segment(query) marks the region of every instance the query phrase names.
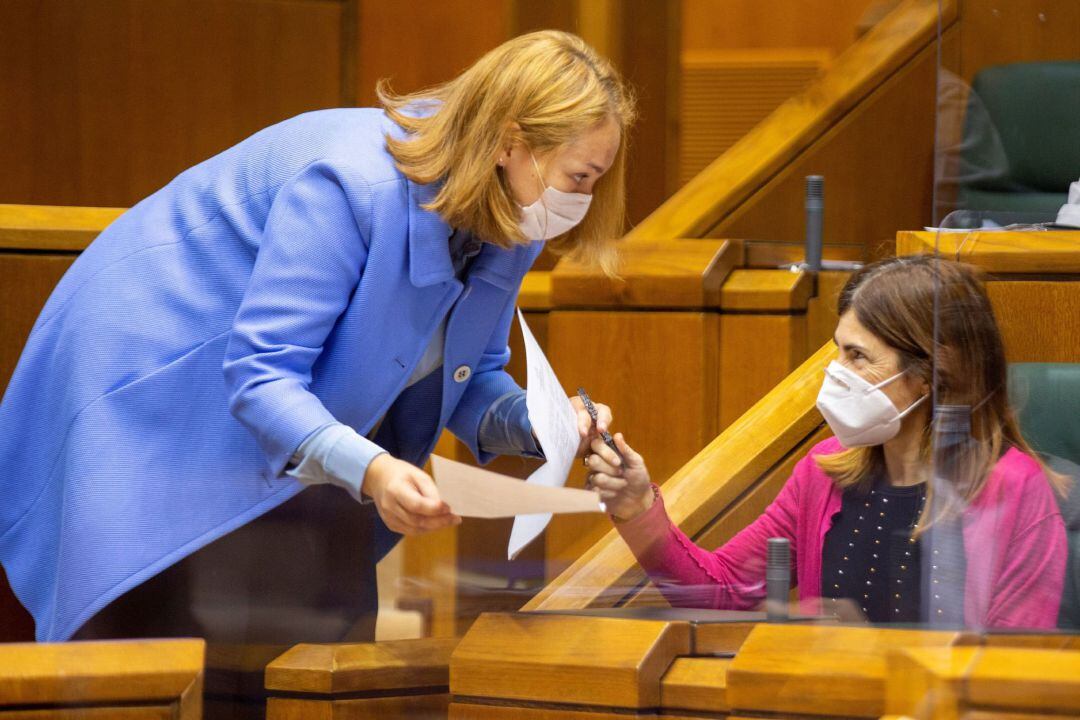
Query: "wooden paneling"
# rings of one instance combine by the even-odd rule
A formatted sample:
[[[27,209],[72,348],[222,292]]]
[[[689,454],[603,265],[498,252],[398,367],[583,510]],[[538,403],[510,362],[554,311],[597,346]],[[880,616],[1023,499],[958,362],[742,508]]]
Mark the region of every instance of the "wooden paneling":
[[[1010,0],[1006,3],[995,0],[961,0],[962,24],[961,75],[969,84],[976,73],[985,66],[1017,62],[1075,60],[1080,57],[1080,4],[1072,0]]]
[[[614,428],[625,433],[628,442],[647,458],[653,477],[660,483],[716,435],[720,316],[714,313],[692,312],[580,312],[552,311],[549,323],[549,359],[570,394],[583,385],[594,399],[612,406],[615,416]],[[572,561],[611,527],[605,516],[565,515],[554,518],[547,532],[548,560],[557,564]],[[568,485],[582,488],[585,474],[584,468],[575,464]]]
[[[824,47],[840,53],[855,40],[857,24],[874,0],[828,0],[824,2],[791,3],[784,0],[682,0],[684,17],[683,32],[683,46],[688,49],[751,48],[791,48]]]
[[[129,641],[38,644],[0,644],[0,717],[20,716],[45,719],[68,717],[80,713],[100,717],[171,717],[180,720],[196,720],[202,717],[202,695],[204,643],[201,639]]]
[[[944,257],[974,265],[988,273],[987,291],[992,303],[1010,362],[1080,362],[1080,334],[1075,326],[1075,318],[1080,317],[1080,232],[1070,231],[1049,232],[981,232],[959,233],[903,232],[897,233],[897,254],[902,255],[939,253]]]
[[[716,228],[719,223],[839,123],[921,53],[934,46],[939,22],[937,0],[908,0],[836,60],[830,70],[800,95],[787,102],[696,178],[681,189],[628,235],[633,239],[652,239],[702,236]],[[899,104],[905,112],[930,117],[925,122],[932,127],[933,73],[929,74],[929,104],[920,112],[917,98],[906,98]],[[885,180],[894,170],[882,162],[873,181],[863,176],[862,181],[869,186]],[[907,177],[904,185],[922,193],[919,183],[923,181],[929,186],[932,171],[928,167],[924,177]],[[944,24],[951,24],[956,14],[953,3],[944,3]],[[873,153],[881,148],[863,145],[859,152]],[[900,143],[910,152],[906,134]],[[781,239],[771,232],[761,239]],[[885,237],[890,237],[899,226],[894,224]],[[928,54],[932,69],[934,52]]]
[[[825,49],[796,49],[683,51],[680,100],[679,185],[683,185],[734,144],[785,101],[802,91],[830,61],[830,55]]]
[[[516,34],[543,28],[561,29],[577,33],[613,62],[637,94],[639,118],[629,138],[631,150],[628,177],[628,216],[631,223],[638,222],[664,201],[675,187],[678,169],[678,129],[679,57],[682,5],[678,2],[656,2],[652,0],[552,0],[515,0],[511,12],[511,33]]]
[[[487,52],[510,37],[510,12],[513,0],[441,0],[434,2],[389,3],[382,0],[357,0],[358,44],[356,62],[356,96],[359,106],[376,105],[375,84],[380,78],[389,78],[395,92],[411,92],[452,79]]]
[[[690,653],[689,623],[605,618],[519,614],[487,614],[480,617],[455,650],[451,661],[450,686],[455,699],[472,697],[489,699],[541,701],[604,707],[637,708],[655,707],[660,701],[659,680],[675,657]]]
[[[6,388],[34,322],[56,284],[74,260],[74,255],[56,254],[24,254],[0,251],[0,314],[0,388]]]
[[[611,5],[621,31],[620,51],[611,55],[637,94],[639,118],[629,138],[631,148],[627,181],[627,212],[630,223],[639,222],[664,202],[677,186],[679,131],[678,127],[681,14],[681,3],[650,0],[621,0]]]
[[[721,340],[720,363],[722,374],[720,383],[719,428],[727,428],[786,376],[806,355],[805,315],[742,315],[726,314],[721,316],[720,331]]]
[[[380,697],[345,699],[328,702],[315,700],[284,698],[270,698],[267,703],[266,720],[446,720],[448,711],[449,693],[396,697]]]
[[[818,274],[816,281],[816,295],[808,301],[806,319],[807,352],[817,348],[833,338],[838,320],[837,309],[839,294],[852,273],[835,271],[825,271]]]
[[[805,176],[816,173],[825,177],[824,237],[829,243],[865,246],[871,259],[892,254],[896,229],[931,224],[934,163],[934,110],[936,99],[936,51],[931,45],[887,80],[803,152],[792,158],[751,197],[707,232],[708,236],[761,238],[801,243],[805,234]]]
[[[484,705],[465,702],[452,702],[448,717],[452,720],[616,720],[625,720],[628,716],[625,711],[615,712],[594,711],[581,708],[558,707],[553,709],[513,705],[506,706]]]
[[[1077,320],[1080,316],[1080,280],[1068,282],[1032,281],[997,281],[988,283],[987,289],[1005,344],[1006,356],[1009,362],[1051,362],[1080,363],[1080,328]]]
[[[114,206],[128,206],[167,183],[174,175],[268,125],[307,110],[340,104],[342,3],[330,0],[231,0],[223,2],[112,0],[84,3],[61,0],[12,0],[0,4],[0,66],[5,80],[0,89],[0,136],[6,140],[0,147],[0,200],[11,202]]]

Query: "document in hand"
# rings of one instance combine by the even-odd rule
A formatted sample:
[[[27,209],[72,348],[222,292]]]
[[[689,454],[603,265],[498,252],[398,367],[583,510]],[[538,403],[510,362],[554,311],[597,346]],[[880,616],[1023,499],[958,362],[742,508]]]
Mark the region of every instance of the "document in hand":
[[[526,403],[531,424],[547,461],[526,480],[528,484],[550,487],[564,486],[579,446],[576,415],[567,395],[519,310],[518,314],[526,351],[527,373]],[[515,519],[508,547],[508,555],[511,560],[527,545],[541,533],[551,519],[551,513],[546,511],[534,514],[520,515]]]
[[[434,477],[442,500],[447,503],[455,514],[466,517],[495,518],[538,513],[558,513],[603,512],[597,493],[579,489],[538,485],[437,456],[431,456]]]

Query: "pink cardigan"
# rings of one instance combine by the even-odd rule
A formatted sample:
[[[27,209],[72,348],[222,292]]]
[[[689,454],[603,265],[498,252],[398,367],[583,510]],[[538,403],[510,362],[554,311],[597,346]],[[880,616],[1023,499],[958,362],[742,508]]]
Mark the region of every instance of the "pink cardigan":
[[[819,443],[799,462],[781,492],[760,517],[714,552],[700,548],[670,521],[660,496],[646,513],[616,526],[642,566],[673,605],[738,610],[756,608],[765,598],[766,539],[774,536],[790,539],[795,582],[805,611],[814,612],[821,593],[822,552],[825,536],[841,506],[842,490],[818,467],[812,456],[833,453],[843,448],[832,438]],[[964,605],[965,625],[975,628],[1053,628],[1056,624],[1063,587],[1067,548],[1064,524],[1049,483],[1034,458],[1011,448],[994,467],[982,492],[964,513],[963,532],[967,564]]]

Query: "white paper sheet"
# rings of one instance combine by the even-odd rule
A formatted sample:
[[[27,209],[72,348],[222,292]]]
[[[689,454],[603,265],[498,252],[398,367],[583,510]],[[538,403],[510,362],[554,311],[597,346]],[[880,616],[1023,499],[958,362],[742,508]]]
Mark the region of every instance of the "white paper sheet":
[[[455,514],[465,517],[490,518],[508,517],[540,512],[555,513],[603,512],[603,507],[596,492],[572,488],[544,486],[527,482],[438,456],[432,455],[431,460],[434,477],[442,500],[447,503]]]
[[[579,446],[576,415],[567,395],[519,310],[518,315],[524,339],[527,367],[526,403],[531,424],[546,457],[546,462],[526,480],[531,484],[552,487],[564,486]],[[514,522],[508,548],[508,557],[512,559],[544,530],[551,518],[550,512],[517,516]]]

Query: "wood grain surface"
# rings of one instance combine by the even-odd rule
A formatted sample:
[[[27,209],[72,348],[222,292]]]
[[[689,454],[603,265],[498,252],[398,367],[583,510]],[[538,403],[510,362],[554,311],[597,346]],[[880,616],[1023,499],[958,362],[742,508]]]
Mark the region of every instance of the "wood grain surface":
[[[689,623],[520,613],[482,615],[458,645],[451,659],[450,688],[456,700],[469,697],[506,700],[550,702],[604,707],[633,708],[655,707],[660,701],[660,679],[676,656],[690,653],[690,630]]]
[[[24,706],[98,706],[90,713],[100,715],[106,708],[123,718],[125,713],[116,706],[134,706],[127,712],[133,717],[157,717],[164,706],[173,717],[185,720],[201,717],[205,643],[199,639],[49,643],[22,643],[0,644],[0,715],[6,715],[5,708],[10,708],[15,712],[40,712]],[[44,717],[60,717],[65,711],[52,710]]]

